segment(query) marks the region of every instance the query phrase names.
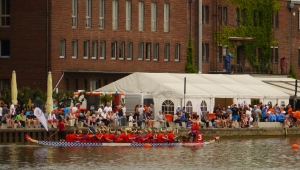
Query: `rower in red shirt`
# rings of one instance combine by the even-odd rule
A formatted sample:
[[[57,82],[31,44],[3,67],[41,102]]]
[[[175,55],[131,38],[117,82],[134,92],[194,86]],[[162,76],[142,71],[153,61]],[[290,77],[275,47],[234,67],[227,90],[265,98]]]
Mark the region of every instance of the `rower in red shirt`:
[[[103,134],[101,130],[99,128],[98,130],[98,134],[96,136],[96,140],[97,138],[98,142],[104,142]]]
[[[148,143],[152,143],[153,141],[152,129],[149,129],[147,134],[146,137],[147,138],[146,142]]]
[[[196,136],[198,136],[198,131],[200,128],[198,125],[196,119],[195,121],[191,120],[192,125],[190,130],[189,135],[193,137],[193,143],[195,140]]]
[[[121,140],[122,138],[122,142],[126,142],[127,137],[127,133],[126,130],[122,130],[121,134],[120,135]]]
[[[135,138],[134,142],[141,143],[142,143],[143,138],[142,135],[143,132],[142,131],[138,131],[137,137]]]
[[[178,129],[174,129],[172,132],[172,129],[169,129],[167,134],[168,138],[168,142],[173,143],[176,141],[177,141],[177,136],[174,135],[176,130]]]
[[[108,142],[113,142],[114,140],[115,135],[115,131],[111,131],[110,129],[109,139],[110,141]]]
[[[157,138],[157,142],[159,143],[163,143],[166,141],[164,140],[165,136],[164,138],[165,134],[164,136],[165,130],[160,129],[162,130],[161,131],[158,135]]]
[[[127,141],[131,142],[129,143],[135,142],[135,141],[137,137],[136,130],[135,131],[131,131],[131,133],[127,135]]]
[[[117,135],[115,135],[115,141],[113,142],[119,143],[123,142],[122,135],[121,137],[121,132],[119,131],[117,131]]]
[[[153,138],[153,142],[155,143],[159,142],[156,140],[158,139],[158,135],[156,130],[154,130]]]
[[[104,130],[104,136],[103,134],[104,142],[110,142],[109,136],[109,132],[108,134],[107,130]]]

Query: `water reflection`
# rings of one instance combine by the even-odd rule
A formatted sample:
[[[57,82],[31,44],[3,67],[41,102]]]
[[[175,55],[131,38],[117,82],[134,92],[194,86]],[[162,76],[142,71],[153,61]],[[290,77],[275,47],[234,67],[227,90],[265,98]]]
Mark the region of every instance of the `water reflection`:
[[[28,169],[70,169],[74,170],[79,169],[133,169],[275,169],[285,169],[290,168],[294,169],[300,166],[300,159],[299,150],[295,151],[291,149],[291,145],[295,143],[300,144],[300,138],[273,138],[269,139],[223,139],[218,145],[217,143],[201,147],[161,147],[149,148],[127,147],[49,147],[30,144],[26,144],[0,145],[0,165],[1,169]]]

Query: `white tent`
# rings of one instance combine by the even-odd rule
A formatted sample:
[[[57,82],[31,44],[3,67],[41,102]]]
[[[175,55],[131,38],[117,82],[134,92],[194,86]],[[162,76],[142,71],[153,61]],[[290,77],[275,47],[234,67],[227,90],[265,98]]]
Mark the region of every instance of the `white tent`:
[[[193,74],[159,73],[143,73],[137,72],[123,78],[96,90],[102,92],[124,92],[126,98],[126,93],[135,93],[152,94],[155,105],[155,110],[161,110],[161,104],[166,100],[171,100],[175,106],[179,105],[182,106],[184,99],[184,77],[186,77],[186,89],[185,102],[190,101],[193,105],[193,110],[195,110],[205,101],[208,110],[212,111],[214,106],[215,98],[232,98],[235,102],[242,101],[246,101],[246,103],[250,103],[252,99],[259,99],[261,101],[266,103],[270,101],[273,103],[279,103],[283,101],[288,104],[289,95],[249,75],[206,74]]]

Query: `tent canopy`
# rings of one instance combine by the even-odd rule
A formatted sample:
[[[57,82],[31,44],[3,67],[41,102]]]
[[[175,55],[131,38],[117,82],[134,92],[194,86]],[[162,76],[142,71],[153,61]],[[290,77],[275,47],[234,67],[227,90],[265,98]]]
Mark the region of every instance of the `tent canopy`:
[[[249,75],[206,74],[193,74],[159,73],[144,73],[136,72],[96,90],[102,92],[115,92],[134,93],[146,93],[151,94],[155,97],[170,97],[183,98],[184,94],[184,77],[186,77],[186,98],[250,98],[287,99],[291,96]]]

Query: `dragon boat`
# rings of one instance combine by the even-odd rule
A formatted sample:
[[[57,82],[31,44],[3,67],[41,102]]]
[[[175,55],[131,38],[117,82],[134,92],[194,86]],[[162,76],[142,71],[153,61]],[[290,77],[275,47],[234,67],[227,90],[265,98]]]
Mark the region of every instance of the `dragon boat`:
[[[213,137],[213,140],[206,142],[203,141],[203,134],[198,134],[198,135],[195,142],[187,142],[163,143],[138,143],[134,142],[130,143],[116,143],[110,142],[112,143],[91,142],[70,142],[50,141],[46,141],[36,140],[32,138],[28,135],[26,133],[25,137],[28,142],[34,143],[42,145],[54,146],[67,147],[92,147],[111,146],[124,146],[143,147],[152,147],[171,146],[203,146],[212,143],[216,141],[219,141],[219,137]]]

